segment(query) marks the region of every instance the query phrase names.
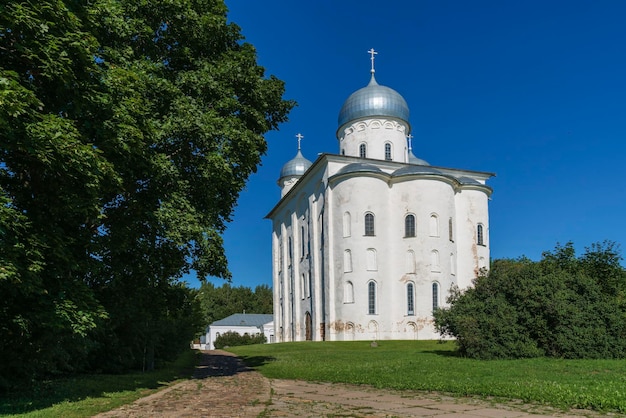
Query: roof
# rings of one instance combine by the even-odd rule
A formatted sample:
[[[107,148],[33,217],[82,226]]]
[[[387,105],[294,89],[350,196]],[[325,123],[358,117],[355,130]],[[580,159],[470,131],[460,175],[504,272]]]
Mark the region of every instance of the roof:
[[[268,323],[273,321],[273,314],[252,314],[238,313],[214,322],[208,326],[241,326],[260,327]]]
[[[372,72],[370,83],[365,87],[358,90],[350,95],[341,108],[338,119],[338,126],[339,130],[346,124],[360,118],[377,116],[398,118],[409,125],[409,108],[404,98],[396,91],[388,87],[380,85],[377,83]]]
[[[296,156],[285,164],[281,169],[280,178],[291,176],[302,176],[306,171],[313,163],[304,157],[299,148]]]

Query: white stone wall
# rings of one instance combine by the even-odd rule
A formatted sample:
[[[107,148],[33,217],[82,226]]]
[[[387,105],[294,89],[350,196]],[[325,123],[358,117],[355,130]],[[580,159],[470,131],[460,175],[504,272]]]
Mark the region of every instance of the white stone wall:
[[[366,144],[366,158],[372,159],[385,160],[385,143],[389,143],[391,146],[392,161],[401,162],[407,162],[407,143],[406,138],[408,127],[402,121],[393,119],[368,119],[356,121],[339,133],[339,153],[343,155],[357,157],[361,156],[359,148],[361,144]]]
[[[343,166],[363,160],[347,157],[323,155],[268,216],[273,220],[274,305],[276,341],[301,341],[309,338],[313,340],[439,339],[432,326],[433,282],[438,284],[438,306],[444,305],[450,286],[468,287],[482,264],[488,269],[489,258],[488,189],[480,185],[463,185],[453,177],[473,175],[478,183],[483,183],[489,174],[447,169],[444,175],[419,174],[410,176],[394,177],[390,174],[404,165],[394,162],[365,161],[379,166],[382,172],[335,175]],[[414,214],[416,221],[416,237],[404,237],[404,219],[407,214]],[[368,284],[371,280],[376,283],[376,314],[368,314]],[[364,236],[364,215],[369,212],[375,216],[375,236]],[[414,310],[411,315],[407,309],[407,285],[410,281],[414,286]],[[479,222],[483,225],[484,245],[478,245],[475,231]],[[414,267],[406,260],[409,250],[414,254]],[[436,216],[438,226],[433,230],[431,216]],[[438,256],[438,264],[433,266],[433,250]],[[450,219],[453,231],[449,231]]]

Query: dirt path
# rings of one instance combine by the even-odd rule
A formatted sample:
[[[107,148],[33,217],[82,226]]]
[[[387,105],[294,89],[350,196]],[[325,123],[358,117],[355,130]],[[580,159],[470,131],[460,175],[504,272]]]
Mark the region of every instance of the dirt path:
[[[242,362],[231,353],[217,350],[203,352],[201,363],[197,366],[194,378],[177,384],[112,411],[97,415],[98,418],[122,417],[339,417],[420,417],[455,418],[461,417],[520,418],[553,416],[560,417],[601,416],[588,411],[574,411],[567,414],[547,408],[539,408],[519,403],[493,404],[483,400],[450,397],[420,392],[381,390],[360,386],[284,380],[270,380],[245,367]]]

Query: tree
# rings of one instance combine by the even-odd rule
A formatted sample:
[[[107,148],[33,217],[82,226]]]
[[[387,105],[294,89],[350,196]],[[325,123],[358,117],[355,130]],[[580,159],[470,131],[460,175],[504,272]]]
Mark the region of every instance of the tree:
[[[626,305],[623,298],[626,293],[626,272],[620,264],[621,257],[615,243],[606,242],[589,247],[580,257],[576,257],[573,245],[557,246],[553,252],[545,252],[539,262],[533,262],[525,258],[514,260],[496,260],[487,276],[479,277],[471,288],[464,292],[453,291],[449,300],[450,307],[437,310],[434,314],[436,327],[441,334],[456,337],[461,354],[476,358],[509,358],[532,357],[543,355],[568,358],[626,358]]]
[[[256,286],[254,291],[244,286],[232,287],[228,282],[217,288],[212,282],[207,282],[202,284],[196,296],[201,308],[203,321],[205,326],[213,322],[227,317],[236,313],[240,313],[273,314],[273,296],[272,289],[266,285],[260,285]]]
[[[163,1],[100,0],[84,3],[65,0],[47,0],[36,2],[10,2],[0,6],[0,243],[0,320],[0,356],[16,360],[13,364],[31,364],[33,371],[53,372],[88,367],[106,368],[138,367],[146,363],[146,352],[158,360],[159,342],[166,339],[161,327],[173,311],[185,311],[178,279],[193,268],[202,276],[230,277],[221,238],[239,194],[267,148],[263,135],[285,121],[294,102],[283,100],[284,84],[257,65],[254,47],[244,42],[237,25],[227,22],[225,5],[219,0],[183,0]],[[14,373],[0,365],[0,377]],[[105,359],[105,363],[89,364],[89,358]]]

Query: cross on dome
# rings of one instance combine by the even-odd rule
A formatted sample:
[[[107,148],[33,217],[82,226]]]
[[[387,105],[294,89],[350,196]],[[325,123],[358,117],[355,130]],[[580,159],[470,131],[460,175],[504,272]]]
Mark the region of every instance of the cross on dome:
[[[298,140],[298,150],[302,149],[301,148],[301,141],[304,137],[301,133],[297,133],[299,134],[295,135]]]
[[[372,48],[368,51],[367,51],[371,56],[371,73],[373,74],[375,71],[374,65],[375,57],[378,53]]]

